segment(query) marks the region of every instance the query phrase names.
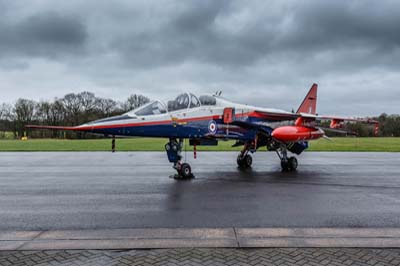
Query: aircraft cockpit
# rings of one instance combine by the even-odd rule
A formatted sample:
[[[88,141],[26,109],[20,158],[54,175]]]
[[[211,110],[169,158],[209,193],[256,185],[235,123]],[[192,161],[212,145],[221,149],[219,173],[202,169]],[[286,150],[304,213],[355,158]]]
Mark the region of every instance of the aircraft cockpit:
[[[139,116],[143,116],[164,114],[170,112],[203,106],[211,106],[216,105],[216,101],[215,97],[207,95],[203,95],[198,98],[194,94],[190,93],[184,93],[179,95],[173,100],[167,102],[167,105],[160,101],[153,101],[137,109],[130,112],[129,113],[133,115]]]
[[[175,100],[169,101],[168,102],[168,111],[171,112],[183,109],[192,108],[193,108],[201,106],[199,99],[194,95],[190,93],[182,93],[184,94],[180,94]]]
[[[206,106],[212,106],[216,105],[216,98],[212,96],[207,95],[203,95],[199,97],[199,98],[201,105]]]
[[[165,106],[162,102],[158,101],[154,101],[150,103],[145,105],[137,110],[134,114],[138,116],[143,116],[154,115],[163,114],[167,113],[167,110]]]
[[[216,100],[214,97],[205,95],[206,96],[200,96],[200,98],[197,98],[194,94],[190,93],[184,93],[179,95],[176,99],[172,101],[168,101],[168,111],[170,112],[183,109],[199,107],[203,105],[216,105]]]

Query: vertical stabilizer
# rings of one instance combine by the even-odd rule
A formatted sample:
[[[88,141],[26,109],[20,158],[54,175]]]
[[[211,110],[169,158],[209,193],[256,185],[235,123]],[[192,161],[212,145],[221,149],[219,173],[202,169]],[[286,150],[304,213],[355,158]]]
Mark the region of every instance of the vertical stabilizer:
[[[300,106],[297,111],[297,113],[304,113],[316,115],[317,93],[318,85],[314,83],[311,88],[307,95]]]

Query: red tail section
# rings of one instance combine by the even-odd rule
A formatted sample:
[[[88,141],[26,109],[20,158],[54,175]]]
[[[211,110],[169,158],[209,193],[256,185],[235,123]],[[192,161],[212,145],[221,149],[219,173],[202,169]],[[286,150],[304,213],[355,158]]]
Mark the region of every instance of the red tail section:
[[[314,83],[311,88],[306,97],[305,98],[297,111],[297,113],[304,113],[316,115],[317,93],[318,85]]]

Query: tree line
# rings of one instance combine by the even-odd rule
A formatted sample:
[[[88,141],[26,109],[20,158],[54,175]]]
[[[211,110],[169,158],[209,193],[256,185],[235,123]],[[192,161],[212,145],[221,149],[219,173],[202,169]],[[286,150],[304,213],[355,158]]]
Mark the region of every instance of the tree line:
[[[149,102],[149,98],[139,94],[130,95],[126,100],[122,102],[104,98],[98,97],[93,93],[85,91],[80,93],[72,93],[68,94],[63,97],[48,101],[36,101],[20,98],[14,104],[6,103],[0,104],[0,138],[5,137],[7,132],[11,132],[14,139],[19,138],[26,134],[30,137],[76,138],[91,137],[99,137],[91,134],[76,132],[67,132],[40,130],[26,130],[25,125],[32,124],[56,126],[74,126],[102,118],[122,114],[139,107]],[[385,113],[371,119],[379,121],[379,136],[386,137],[400,137],[400,115],[389,115]],[[356,135],[362,137],[371,137],[375,135],[373,126],[362,123],[349,123],[344,126],[347,131],[352,132]],[[329,132],[326,133],[331,136],[342,135]],[[322,124],[327,128],[330,124],[327,122]]]
[[[85,91],[80,93],[71,93],[66,95],[62,98],[58,98],[48,101],[36,101],[20,98],[13,104],[3,102],[0,106],[0,138],[5,136],[5,132],[12,132],[13,138],[19,138],[27,134],[31,137],[59,137],[78,138],[94,136],[77,132],[41,131],[27,131],[24,125],[33,124],[56,126],[74,126],[102,118],[122,114],[139,107],[149,102],[149,98],[142,95],[136,94],[130,95],[126,100],[121,102],[109,99],[98,97],[93,93]]]

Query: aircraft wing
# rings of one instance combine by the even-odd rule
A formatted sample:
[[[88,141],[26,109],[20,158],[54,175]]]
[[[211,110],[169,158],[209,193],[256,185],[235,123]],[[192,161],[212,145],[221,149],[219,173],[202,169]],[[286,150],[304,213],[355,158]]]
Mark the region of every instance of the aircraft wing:
[[[27,125],[24,127],[28,128],[37,129],[44,129],[57,130],[74,131],[82,131],[86,130],[84,128],[76,127],[57,126],[50,126],[32,125]]]
[[[290,113],[268,112],[256,110],[252,116],[257,117],[263,119],[278,121],[294,121],[300,118],[305,122],[322,121],[331,121],[331,128],[336,128],[336,125],[342,124],[344,122],[360,122],[368,124],[375,124],[373,125],[379,124],[379,121],[374,120],[369,118],[354,118],[350,117],[328,116],[320,116],[316,114],[302,113]],[[245,127],[247,125],[242,125]]]
[[[284,113],[259,111],[257,110],[254,112],[256,117],[262,118],[279,121],[286,121],[295,120],[301,117],[302,118],[310,121],[315,120],[319,121],[328,120],[332,121],[332,120],[344,122],[344,121],[355,122],[363,122],[371,124],[375,124],[380,122],[377,121],[369,118],[354,118],[350,117],[328,116],[320,116],[316,114],[300,113]]]
[[[290,121],[295,120],[300,116],[302,116],[299,114],[291,113],[271,112],[259,110],[257,110],[251,115],[258,118],[269,120],[280,121]]]
[[[379,135],[379,127],[380,129],[379,121],[374,120],[369,118],[348,118],[344,117],[328,116],[322,116],[317,118],[319,119],[317,120],[324,121],[330,121],[330,125],[328,130],[339,130],[344,127],[344,122],[360,122],[362,123],[374,125],[374,135],[377,136]],[[348,134],[355,134],[352,132],[345,132]]]
[[[319,121],[331,121],[330,126],[331,129],[334,129],[341,128],[344,122],[359,122],[368,124],[372,124],[376,126],[376,128],[379,128],[379,121],[374,120],[369,118],[350,118],[346,117],[328,116],[318,116],[316,119]]]
[[[346,122],[357,122],[374,125],[374,134],[377,135],[379,134],[379,122],[375,120],[368,118],[354,118],[350,117],[328,116],[319,116],[318,114],[302,113],[291,113],[271,112],[267,112],[263,110],[257,110],[250,116],[272,121],[294,121],[295,126],[303,126],[314,127],[322,129],[328,131],[333,131],[337,133],[344,133],[349,135],[354,135],[354,132],[343,131],[345,121]],[[231,124],[235,124],[244,128],[258,129],[258,130],[267,132],[261,125],[255,124],[243,121],[235,121]],[[323,128],[317,125],[319,121],[330,121],[329,128]]]
[[[330,120],[343,121],[366,122],[364,123],[375,124],[380,122],[369,118],[355,118],[347,117],[329,116],[316,116],[317,120]]]
[[[254,129],[267,135],[270,135],[270,133],[272,130],[271,128],[266,126],[253,123],[242,121],[233,121],[232,124],[233,125],[239,126],[246,129]]]

